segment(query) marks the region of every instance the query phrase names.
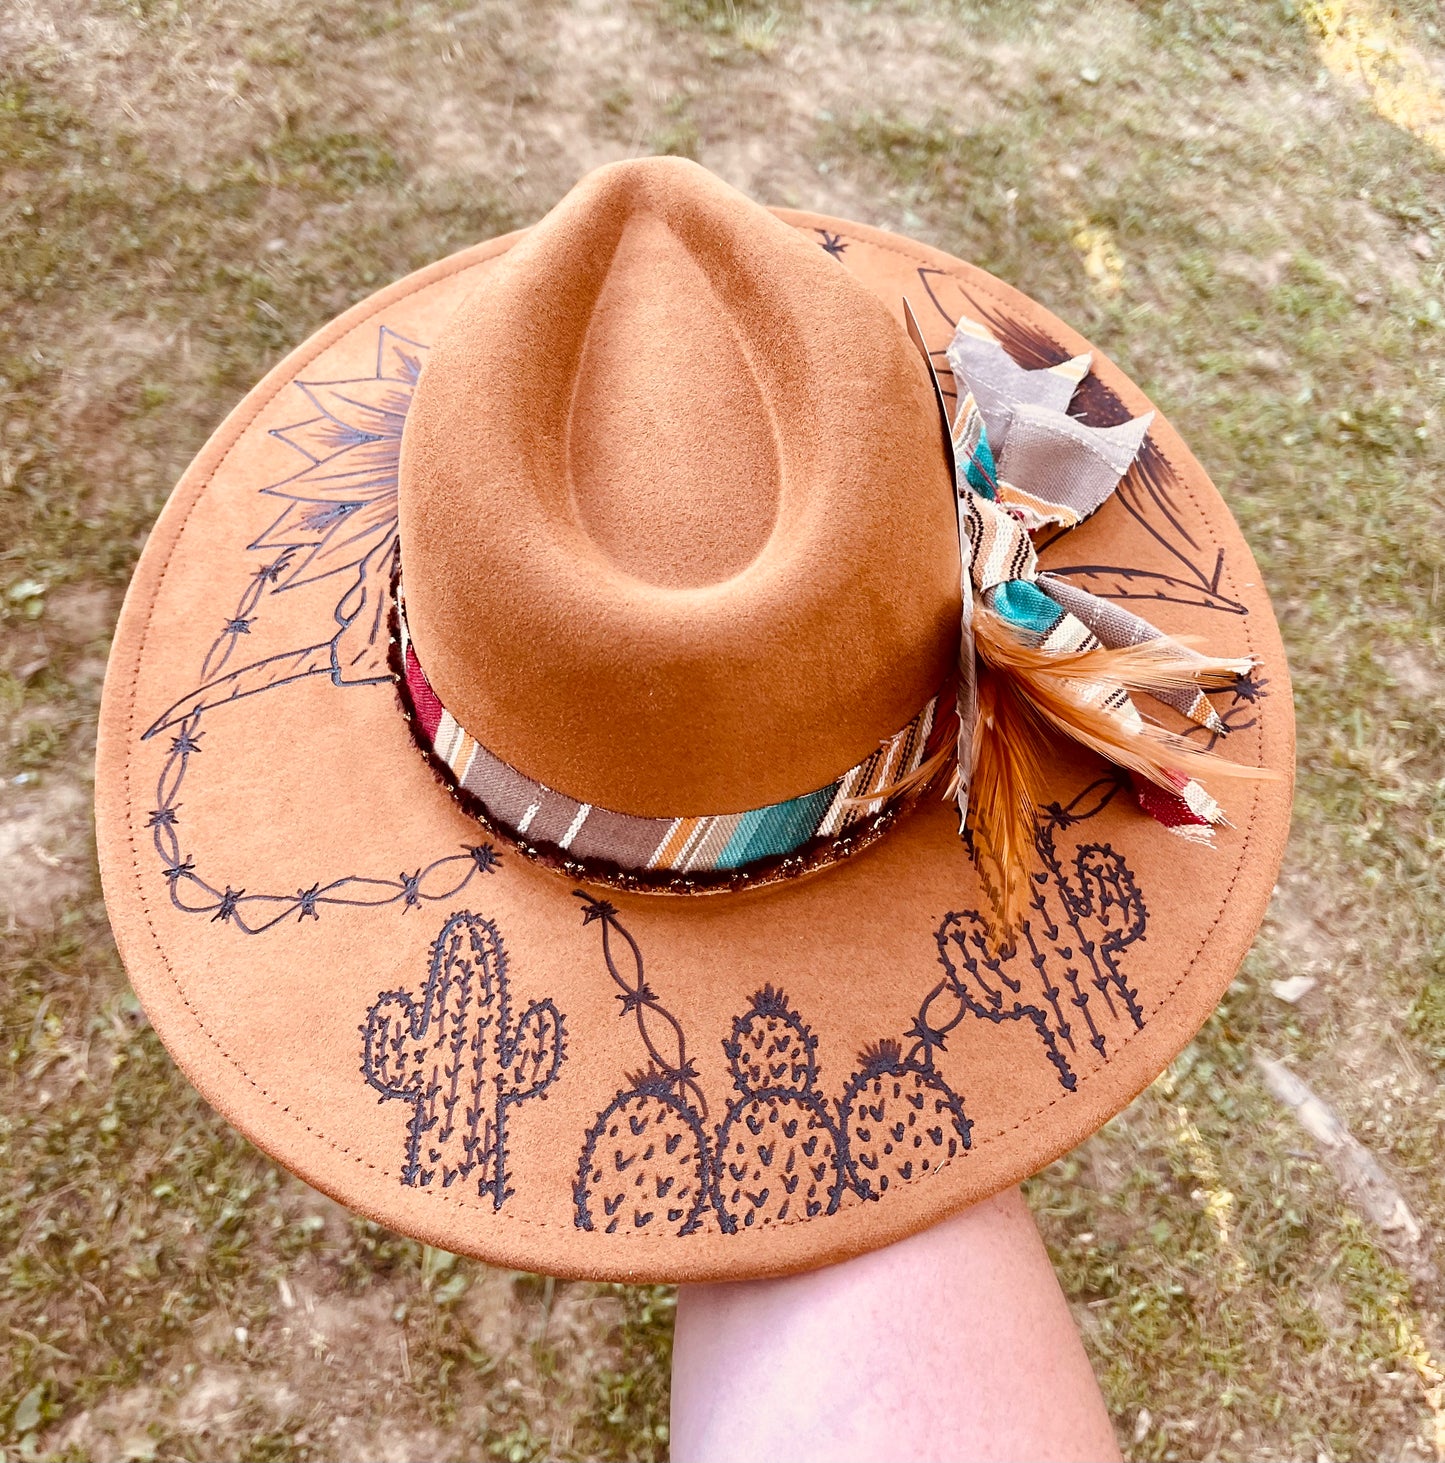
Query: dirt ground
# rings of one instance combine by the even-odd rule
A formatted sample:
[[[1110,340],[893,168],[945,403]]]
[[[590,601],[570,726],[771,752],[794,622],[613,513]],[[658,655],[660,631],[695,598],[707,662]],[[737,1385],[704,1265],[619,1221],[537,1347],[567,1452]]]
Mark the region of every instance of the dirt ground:
[[[1445,419],[1445,29],[1436,0],[831,0],[770,6],[746,1],[8,0],[0,10],[0,1036],[0,1458],[216,1459],[664,1458],[672,1293],[550,1281],[456,1260],[353,1218],[261,1158],[203,1106],[169,1062],[124,981],[99,900],[89,813],[95,716],[112,623],[147,529],[184,464],[263,369],[334,313],[412,267],[541,215],[586,168],[631,154],[685,153],[761,199],[904,230],[988,267],[1071,320],[1132,373],[1185,434],[1240,518],[1276,600],[1296,682],[1301,774],[1291,848],[1268,923],[1225,1004],[1186,1053],[1133,1107],[1028,1188],[1128,1452],[1134,1458],[1445,1459],[1445,1297],[1436,1238],[1445,1222]]]

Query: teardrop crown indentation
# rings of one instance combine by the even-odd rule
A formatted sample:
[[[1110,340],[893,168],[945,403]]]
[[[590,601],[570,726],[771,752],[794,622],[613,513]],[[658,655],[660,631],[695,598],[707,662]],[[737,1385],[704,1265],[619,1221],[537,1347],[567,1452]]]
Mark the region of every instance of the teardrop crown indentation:
[[[649,584],[673,588],[701,587],[731,578],[755,560],[773,532],[780,506],[782,473],[773,417],[729,319],[696,256],[658,214],[639,208],[626,220],[595,303],[582,348],[567,427],[567,467],[573,511],[586,534],[618,569]]]

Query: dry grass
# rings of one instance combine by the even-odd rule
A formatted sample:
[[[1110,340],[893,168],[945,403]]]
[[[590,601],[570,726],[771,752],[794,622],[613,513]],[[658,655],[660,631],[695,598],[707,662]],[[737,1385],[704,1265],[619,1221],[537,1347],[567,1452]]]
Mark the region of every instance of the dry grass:
[[[549,1283],[453,1260],[349,1218],[256,1156],[188,1092],[134,1005],[105,930],[85,815],[93,722],[110,621],[144,535],[172,481],[228,406],[286,348],[351,300],[427,259],[540,214],[585,167],[635,151],[688,152],[761,197],[906,229],[993,268],[1076,322],[1138,378],[1186,434],[1232,501],[1274,590],[1297,681],[1301,777],[1294,840],[1271,920],[1225,1006],[1173,1070],[1124,1116],[1030,1187],[1125,1442],[1136,1457],[1445,1457],[1440,1294],[1409,1284],[1257,1078],[1253,1051],[1289,1059],[1390,1169],[1429,1232],[1445,1222],[1445,915],[1445,506],[1445,161],[1432,136],[1432,88],[1445,80],[1445,32],[1433,1],[1099,0],[1095,3],[825,3],[451,4],[10,0],[0,17],[0,897],[7,920],[0,970],[0,1323],[6,1328],[0,1440],[6,1456],[209,1458],[664,1456],[669,1293]],[[1274,998],[1270,981],[1303,972],[1319,983],[1297,1006]]]

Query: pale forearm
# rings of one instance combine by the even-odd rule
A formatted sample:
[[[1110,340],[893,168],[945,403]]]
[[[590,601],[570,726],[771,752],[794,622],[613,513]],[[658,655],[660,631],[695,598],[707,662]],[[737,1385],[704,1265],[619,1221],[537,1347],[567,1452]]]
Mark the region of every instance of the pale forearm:
[[[752,1460],[803,1460],[1116,1459],[1117,1445],[1094,1376],[1032,1218],[1015,1188],[905,1241],[839,1265],[786,1279],[684,1287],[679,1298],[673,1377],[672,1438],[677,1463],[748,1463]]]

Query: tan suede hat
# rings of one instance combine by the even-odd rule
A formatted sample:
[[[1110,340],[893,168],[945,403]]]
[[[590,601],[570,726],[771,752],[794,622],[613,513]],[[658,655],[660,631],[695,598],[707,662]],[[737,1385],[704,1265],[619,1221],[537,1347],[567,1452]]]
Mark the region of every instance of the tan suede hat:
[[[201,1092],[269,1155],[356,1210],[443,1248],[530,1271],[628,1280],[742,1278],[817,1266],[893,1241],[1028,1175],[1091,1133],[1142,1089],[1186,1043],[1232,979],[1268,904],[1288,830],[1294,725],[1284,652],[1258,571],[1221,497],[1175,433],[1123,374],[1047,311],[972,265],[879,229],[754,204],[695,165],[674,159],[621,163],[588,176],[536,227],[469,249],[379,291],[295,350],[238,406],[179,482],[141,558],[117,628],[100,718],[96,829],[106,897],[123,959],[156,1030]],[[1227,736],[1231,760],[1278,776],[1201,789],[1188,756]],[[1052,685],[1089,732],[1082,746],[1046,734]],[[1008,825],[1026,813],[1028,833],[1009,926]],[[1147,718],[1129,694],[1162,655]],[[1136,745],[1176,757],[1170,771],[1131,761]]]

